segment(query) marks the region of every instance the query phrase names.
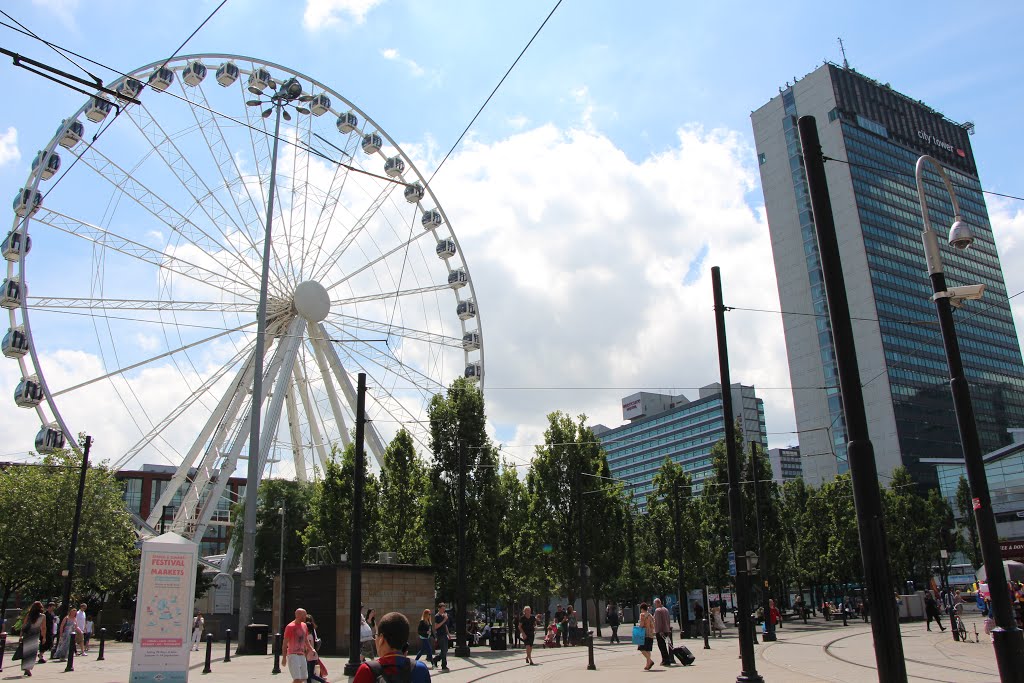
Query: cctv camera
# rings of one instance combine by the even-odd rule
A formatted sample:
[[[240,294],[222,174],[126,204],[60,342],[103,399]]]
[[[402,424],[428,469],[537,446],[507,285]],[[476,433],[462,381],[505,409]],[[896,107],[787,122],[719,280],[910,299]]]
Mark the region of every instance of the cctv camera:
[[[947,288],[951,299],[970,300],[981,300],[986,286],[983,284],[977,284],[975,285],[969,285]]]
[[[975,238],[966,222],[957,217],[949,231],[948,238],[949,245],[959,250],[965,250],[972,244]]]

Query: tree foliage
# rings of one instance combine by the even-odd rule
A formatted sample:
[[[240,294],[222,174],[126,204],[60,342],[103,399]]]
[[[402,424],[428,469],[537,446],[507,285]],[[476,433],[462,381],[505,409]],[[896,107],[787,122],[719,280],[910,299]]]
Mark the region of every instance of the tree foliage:
[[[351,543],[355,469],[355,444],[348,444],[340,454],[336,448],[332,451],[322,478],[315,482],[310,495],[308,524],[300,535],[305,547],[325,547],[335,562],[350,552]],[[378,531],[379,506],[379,481],[366,467],[363,490],[363,561],[372,560],[381,549]]]
[[[416,452],[413,438],[406,429],[401,429],[388,445],[384,453],[380,479],[379,518],[380,527],[378,531],[381,547],[385,550],[397,553],[399,562],[411,564],[425,563],[428,558],[426,528],[428,474],[426,465]]]

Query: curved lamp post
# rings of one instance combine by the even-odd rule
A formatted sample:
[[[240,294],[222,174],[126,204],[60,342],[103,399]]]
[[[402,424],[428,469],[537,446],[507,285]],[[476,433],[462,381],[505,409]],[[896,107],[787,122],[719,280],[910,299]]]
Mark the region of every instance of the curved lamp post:
[[[992,632],[997,663],[1001,681],[1024,681],[1024,637],[1017,627],[1010,601],[998,540],[997,531],[968,383],[964,371],[951,309],[962,305],[964,300],[980,299],[985,285],[973,285],[948,288],[945,281],[938,238],[931,225],[924,186],[923,172],[926,164],[931,164],[943,181],[952,203],[954,218],[948,237],[949,244],[956,249],[966,250],[975,239],[964,220],[950,179],[941,164],[931,156],[924,155],[917,160],[915,174],[924,227],[922,238],[945,350],[950,376],[950,384],[983,558],[990,589],[996,627]]]

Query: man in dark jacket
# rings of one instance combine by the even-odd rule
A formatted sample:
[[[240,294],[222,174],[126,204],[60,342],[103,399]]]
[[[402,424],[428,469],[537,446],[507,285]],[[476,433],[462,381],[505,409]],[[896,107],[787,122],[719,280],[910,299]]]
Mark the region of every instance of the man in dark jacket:
[[[931,590],[927,590],[925,594],[925,602],[926,622],[927,630],[931,631],[930,625],[933,618],[942,631],[946,630],[942,625],[940,611],[934,594]]]
[[[55,613],[56,605],[50,601],[47,606],[46,610],[44,614],[45,620],[45,631],[41,636],[41,641],[38,653],[38,663],[45,663],[44,653],[52,648],[55,640],[54,635],[57,618]]]

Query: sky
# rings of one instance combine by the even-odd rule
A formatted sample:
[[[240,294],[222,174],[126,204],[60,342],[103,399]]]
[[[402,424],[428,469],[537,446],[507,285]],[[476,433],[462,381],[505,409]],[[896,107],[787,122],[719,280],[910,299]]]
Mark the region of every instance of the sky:
[[[474,281],[486,356],[486,407],[492,436],[512,461],[526,462],[542,439],[548,413],[558,410],[613,427],[622,423],[620,398],[640,390],[697,396],[697,388],[719,380],[709,268],[721,266],[726,305],[778,311],[779,301],[748,115],[788,83],[828,61],[841,62],[840,36],[852,67],[960,121],[974,121],[973,147],[985,189],[1024,196],[1020,119],[1024,58],[1015,47],[1024,7],[1016,2],[963,3],[641,2],[626,5],[598,0],[564,0],[431,183]],[[503,3],[396,0],[229,1],[181,52],[244,54],[289,67],[321,81],[366,111],[429,177],[551,9],[552,2]],[[49,41],[126,72],[173,53],[219,2],[204,0],[157,9],[152,4],[111,0],[17,0],[4,10]],[[0,81],[9,95],[0,111],[0,179],[11,197],[25,182],[33,156],[85,98],[4,61],[0,63]],[[733,310],[727,315],[732,380],[754,385],[765,404],[770,447],[798,444],[780,316]],[[75,319],[46,325],[46,377],[61,386],[94,377],[121,364],[90,349],[84,321]],[[36,237],[32,296],[88,296],[88,270],[45,233]],[[69,398],[61,406],[73,430],[94,433],[102,456],[115,460],[139,432],[102,401]],[[1024,290],[1024,202],[989,197],[989,210],[1010,293]],[[170,365],[157,362],[131,377],[137,391],[158,393],[168,411],[187,394]],[[35,415],[7,401],[0,403],[0,425],[9,436],[7,452],[25,453],[38,426]],[[36,41],[0,26],[0,46],[77,74],[77,67]],[[122,348],[142,354],[161,348],[150,336],[125,327]],[[0,383],[13,389],[20,375],[13,360],[0,362]],[[1016,325],[1024,325],[1024,301],[1013,300]],[[195,368],[196,379],[208,375],[212,366]],[[115,75],[90,66],[106,82]]]

